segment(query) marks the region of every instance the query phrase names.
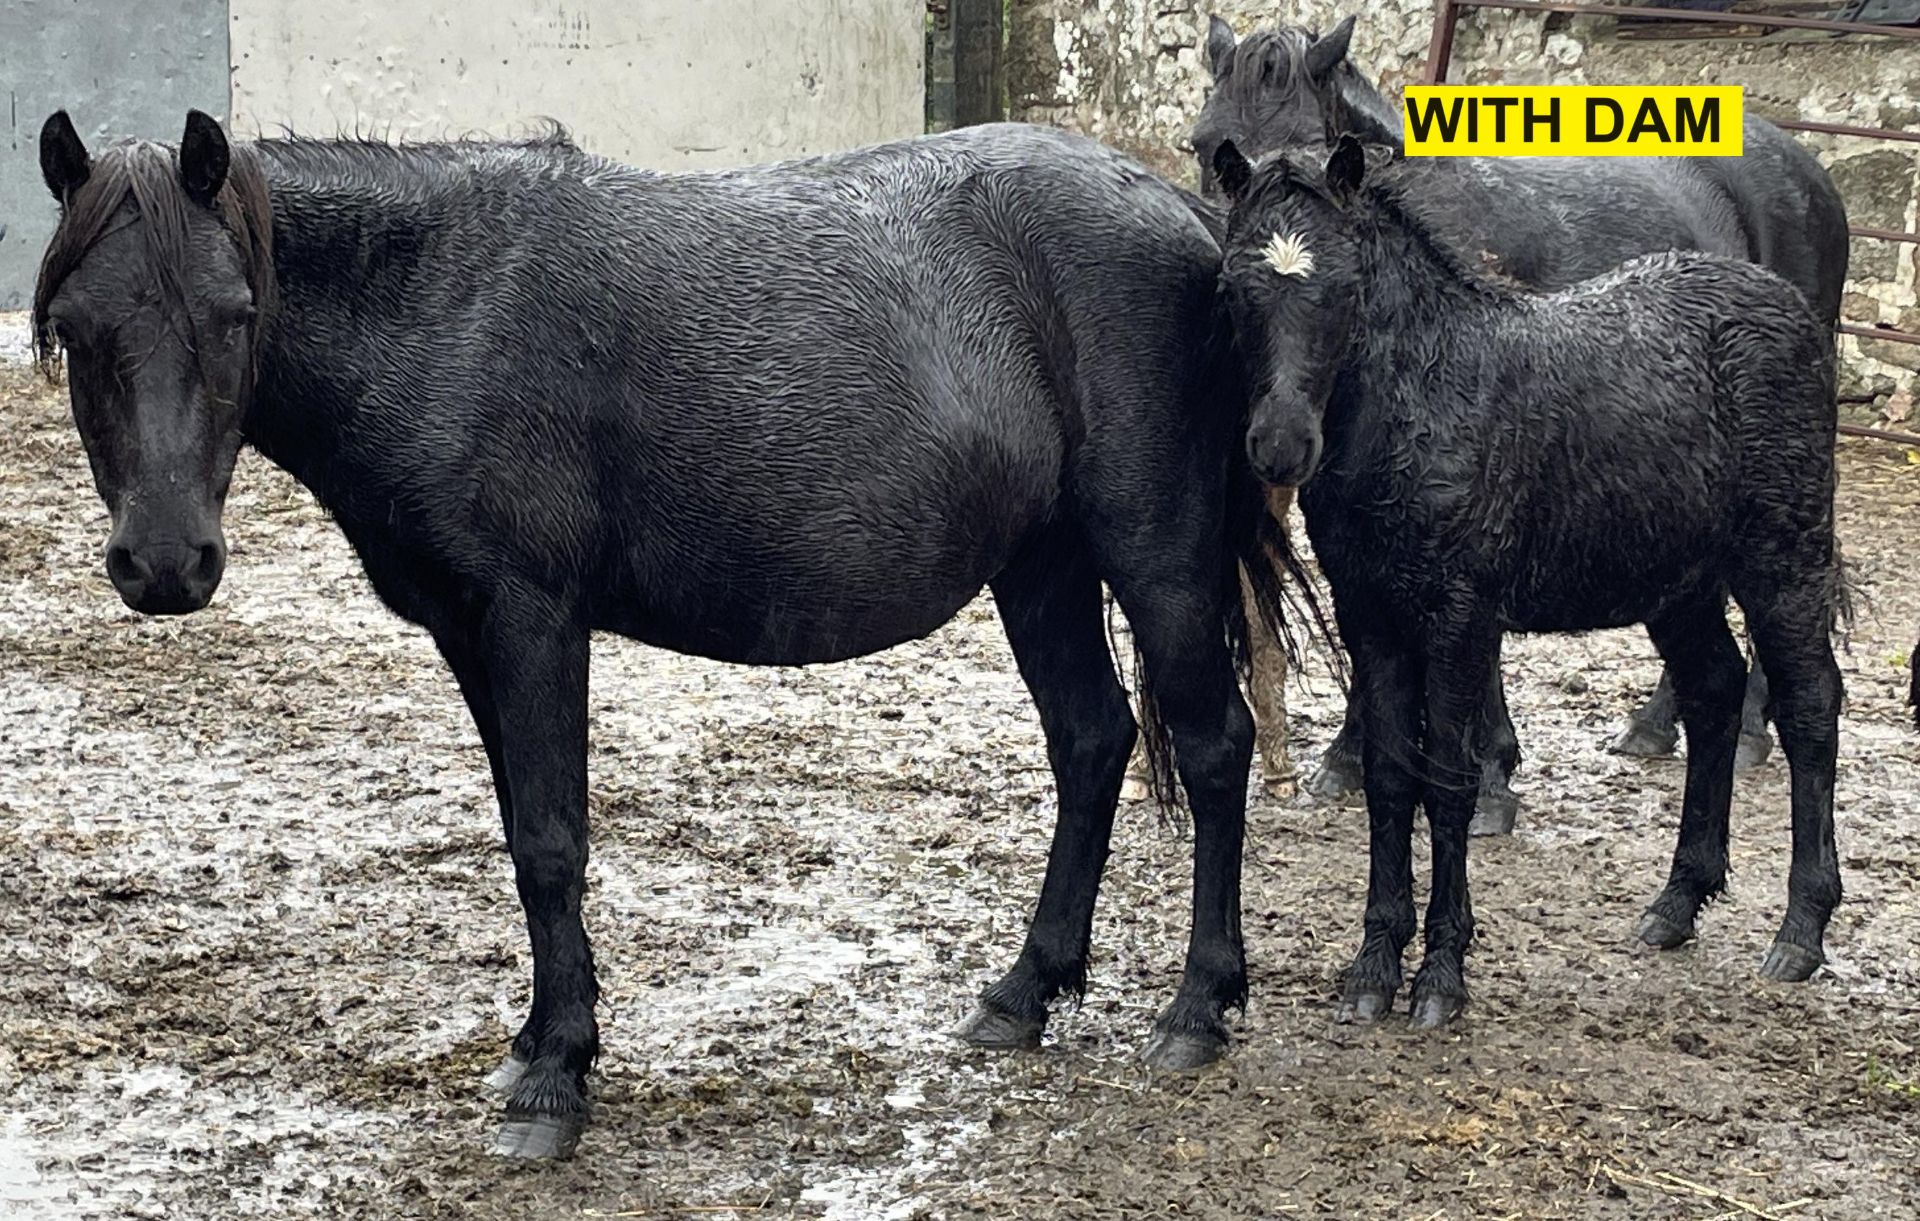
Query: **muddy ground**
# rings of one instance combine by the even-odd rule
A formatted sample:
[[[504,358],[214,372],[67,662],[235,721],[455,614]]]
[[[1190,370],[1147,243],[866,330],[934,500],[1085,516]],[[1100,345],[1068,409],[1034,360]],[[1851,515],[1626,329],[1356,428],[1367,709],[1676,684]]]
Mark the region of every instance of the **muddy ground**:
[[[1657,954],[1627,936],[1665,874],[1683,768],[1604,754],[1606,736],[1656,676],[1650,649],[1635,632],[1513,643],[1510,692],[1527,757],[1520,833],[1476,846],[1475,1000],[1463,1025],[1441,1037],[1331,1023],[1338,974],[1358,940],[1366,840],[1357,809],[1261,797],[1252,811],[1246,913],[1254,992],[1230,1059],[1198,1077],[1154,1077],[1135,1056],[1177,977],[1186,923],[1188,842],[1141,805],[1125,809],[1097,926],[1093,989],[1034,1055],[980,1055],[942,1034],[1016,951],[1043,862],[1053,803],[1036,722],[985,601],[928,640],[864,661],[804,670],[733,669],[604,639],[595,646],[590,917],[604,988],[597,1122],[571,1165],[525,1167],[487,1157],[495,1107],[480,1086],[526,1005],[530,963],[480,747],[429,641],[378,606],[341,538],[289,480],[248,455],[227,518],[233,558],[214,607],[186,620],[146,621],[120,607],[98,559],[106,525],[58,395],[15,362],[0,370],[0,964],[0,1217],[526,1216],[1843,1218],[1920,1215],[1920,736],[1901,720],[1898,667],[1920,624],[1920,467],[1887,445],[1844,445],[1844,539],[1867,597],[1849,656],[1838,798],[1847,897],[1829,935],[1833,961],[1808,986],[1765,985],[1754,974],[1784,903],[1786,770],[1777,760],[1738,783],[1734,887],[1691,948]],[[1309,757],[1332,733],[1337,693],[1323,673],[1294,693],[1296,738]]]

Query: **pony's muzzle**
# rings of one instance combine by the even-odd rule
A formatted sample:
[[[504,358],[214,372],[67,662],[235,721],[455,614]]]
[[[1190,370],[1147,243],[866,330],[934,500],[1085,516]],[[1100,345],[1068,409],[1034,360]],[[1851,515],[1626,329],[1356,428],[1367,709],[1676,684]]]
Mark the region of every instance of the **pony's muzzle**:
[[[107,573],[124,602],[130,608],[146,615],[186,614],[206,607],[223,576],[226,551],[223,539],[216,535],[192,540],[154,540],[133,544],[117,539],[110,541],[106,557]]]
[[[1296,487],[1306,482],[1318,467],[1322,449],[1322,434],[1317,422],[1304,413],[1258,412],[1246,435],[1247,455],[1256,475],[1271,486]]]

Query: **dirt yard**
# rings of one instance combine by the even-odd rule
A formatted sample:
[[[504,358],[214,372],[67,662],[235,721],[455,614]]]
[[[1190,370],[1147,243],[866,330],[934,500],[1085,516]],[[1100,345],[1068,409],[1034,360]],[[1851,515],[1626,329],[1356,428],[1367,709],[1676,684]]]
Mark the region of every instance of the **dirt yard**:
[[[1628,933],[1665,876],[1683,768],[1610,758],[1603,742],[1657,672],[1639,633],[1514,642],[1508,674],[1526,758],[1520,832],[1475,847],[1474,1005],[1445,1036],[1333,1025],[1338,974],[1357,944],[1365,868],[1364,816],[1356,808],[1260,798],[1251,815],[1246,918],[1254,991],[1230,1058],[1199,1077],[1153,1077],[1135,1056],[1177,978],[1186,927],[1188,841],[1142,805],[1123,810],[1084,1010],[1061,1013],[1040,1054],[992,1057],[943,1035],[1017,950],[1042,867],[1053,803],[1036,722],[986,601],[928,640],[874,659],[806,670],[732,669],[603,639],[594,666],[590,915],[604,986],[596,1122],[571,1165],[525,1167],[487,1157],[496,1105],[480,1087],[527,1003],[530,960],[478,740],[427,639],[378,606],[344,543],[301,490],[248,455],[226,518],[233,558],[213,608],[189,619],[145,621],[120,606],[99,562],[105,527],[63,401],[16,359],[0,368],[0,963],[0,1217],[796,1217],[1854,1218],[1920,1216],[1920,735],[1902,720],[1900,667],[1920,625],[1920,466],[1885,444],[1844,445],[1843,525],[1865,599],[1849,656],[1838,809],[1847,896],[1828,937],[1834,961],[1806,986],[1765,985],[1754,974],[1785,902],[1787,773],[1777,760],[1738,783],[1732,895],[1704,917],[1702,941],[1671,954],[1638,948]],[[1303,757],[1333,732],[1337,692],[1323,673],[1292,696]]]

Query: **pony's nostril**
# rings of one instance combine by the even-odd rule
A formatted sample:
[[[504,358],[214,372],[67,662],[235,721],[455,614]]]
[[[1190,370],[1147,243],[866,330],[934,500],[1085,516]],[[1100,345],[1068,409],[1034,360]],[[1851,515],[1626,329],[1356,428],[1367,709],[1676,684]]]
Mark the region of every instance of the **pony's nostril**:
[[[152,573],[150,566],[135,554],[131,548],[123,544],[113,544],[108,548],[106,560],[109,578],[118,586],[139,585],[151,579]]]
[[[197,555],[197,563],[191,574],[204,579],[216,575],[222,562],[221,550],[217,543],[208,543],[200,546]]]

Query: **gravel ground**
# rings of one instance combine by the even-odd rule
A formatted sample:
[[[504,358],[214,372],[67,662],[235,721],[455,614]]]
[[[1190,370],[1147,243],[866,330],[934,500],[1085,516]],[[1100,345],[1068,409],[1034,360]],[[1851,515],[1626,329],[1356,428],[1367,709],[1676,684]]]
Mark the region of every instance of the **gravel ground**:
[[[1189,842],[1140,805],[1124,810],[1096,929],[1093,989],[1035,1055],[981,1055],[942,1035],[1017,949],[1044,860],[1053,802],[1036,724],[987,601],[928,639],[875,658],[801,670],[729,668],[606,638],[595,645],[590,913],[604,988],[597,1121],[570,1165],[509,1166],[484,1155],[495,1113],[479,1084],[524,1012],[531,966],[477,738],[427,639],[379,607],[344,544],[302,490],[249,454],[227,516],[233,559],[213,607],[186,620],[146,621],[121,608],[99,564],[105,527],[63,399],[22,365],[18,318],[0,319],[0,1061],[0,1217],[543,1216],[1848,1218],[1920,1214],[1920,740],[1901,716],[1899,667],[1920,623],[1920,466],[1886,445],[1843,445],[1843,534],[1867,599],[1851,646],[1838,792],[1845,899],[1828,938],[1834,960],[1807,986],[1766,985],[1754,975],[1785,901],[1787,774],[1777,760],[1738,782],[1732,894],[1704,917],[1698,944],[1661,954],[1631,942],[1632,921],[1665,876],[1683,768],[1608,757],[1603,742],[1657,672],[1638,632],[1513,642],[1511,698],[1526,755],[1520,832],[1476,845],[1475,1004],[1446,1035],[1335,1027],[1330,1020],[1339,972],[1357,943],[1365,875],[1365,821],[1358,809],[1260,797],[1252,811],[1245,906],[1254,996],[1229,1059],[1198,1077],[1155,1077],[1135,1055],[1176,983],[1185,931]],[[1337,691],[1321,672],[1291,695],[1303,758],[1334,731]]]

